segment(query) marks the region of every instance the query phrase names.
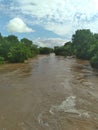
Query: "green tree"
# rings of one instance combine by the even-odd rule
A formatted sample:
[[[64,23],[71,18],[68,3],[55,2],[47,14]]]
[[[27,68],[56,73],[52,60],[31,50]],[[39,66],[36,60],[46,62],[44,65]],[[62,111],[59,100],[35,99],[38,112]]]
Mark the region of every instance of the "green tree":
[[[68,41],[70,42],[66,42],[64,45],[65,54],[63,55],[68,56],[74,55],[73,54],[72,42]]]
[[[53,52],[53,49],[48,47],[40,47],[39,49],[39,53],[42,54],[49,54]]]
[[[29,58],[31,58],[39,53],[38,50],[37,46],[33,44],[34,43],[30,40],[26,38],[22,38],[24,39],[21,39],[21,43],[26,46],[29,50]]]
[[[4,60],[6,61],[15,63],[16,62],[23,62],[29,58],[30,58],[38,54],[38,50],[37,46],[32,43],[32,41],[26,38],[23,38],[20,42],[18,39],[15,35],[10,35],[6,37],[3,37],[0,33],[0,62],[3,62]]]
[[[8,60],[9,62],[16,63],[23,62],[28,59],[29,54],[29,50],[22,44],[17,44],[16,46],[12,46],[9,51],[8,54]]]
[[[3,38],[3,39],[0,45],[0,55],[2,58],[3,56],[6,61],[8,57],[7,56],[9,55],[7,55],[11,46],[9,42]]]
[[[65,46],[58,46],[54,47],[54,52],[56,55],[69,56],[73,55],[72,43],[70,41],[68,42],[67,42],[63,45]]]
[[[35,55],[39,54],[39,50],[37,45],[32,44],[31,49],[30,47],[31,57],[37,56]]]
[[[24,39],[21,39],[21,42],[27,47],[31,47],[33,43],[32,41],[26,38],[22,38]]]
[[[73,36],[72,37],[72,42],[73,46],[72,44],[74,50],[74,54],[75,54],[77,58],[86,59],[90,59],[89,51],[90,47],[93,43],[95,38],[94,37],[93,33],[88,29],[84,29],[80,30],[77,30]]]
[[[98,68],[98,34],[94,34],[95,39],[94,44],[90,46],[89,53],[91,58],[90,61],[92,67],[94,68]]]
[[[0,56],[0,64],[3,64],[4,62],[4,58]]]
[[[17,37],[18,36],[13,35],[9,35],[9,36],[3,38],[6,40],[10,43],[12,44],[10,45],[15,45],[19,43],[19,41]]]
[[[94,68],[98,68],[98,51],[90,60],[91,66]]]
[[[66,52],[65,53],[65,49],[64,46],[55,46],[54,48],[54,52],[56,55],[60,55],[64,56]]]

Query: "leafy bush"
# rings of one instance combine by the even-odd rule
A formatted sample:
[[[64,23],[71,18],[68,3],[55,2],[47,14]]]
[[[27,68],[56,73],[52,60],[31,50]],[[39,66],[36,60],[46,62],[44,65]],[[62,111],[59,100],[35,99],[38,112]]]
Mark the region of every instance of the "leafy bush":
[[[24,60],[28,59],[29,51],[27,51],[25,46],[21,44],[16,45],[18,46],[11,47],[9,52],[8,55],[8,60],[9,62],[16,63],[21,62],[19,63],[26,61]]]
[[[42,54],[49,54],[54,51],[53,50],[53,49],[48,47],[40,47],[39,49],[39,53]]]
[[[98,52],[96,55],[91,58],[90,62],[92,67],[94,68],[98,68]]]
[[[0,64],[3,64],[4,62],[4,58],[0,56]]]

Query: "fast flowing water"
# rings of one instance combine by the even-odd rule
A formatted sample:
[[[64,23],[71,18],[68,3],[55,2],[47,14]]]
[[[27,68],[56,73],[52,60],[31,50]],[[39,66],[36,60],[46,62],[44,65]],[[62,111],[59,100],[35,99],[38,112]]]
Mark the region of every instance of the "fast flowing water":
[[[71,57],[66,58],[61,56],[56,56],[53,54],[49,54],[51,55],[39,56],[34,59],[30,59],[28,62],[21,64],[6,64],[0,66],[0,130],[98,130],[98,71],[91,68],[88,61],[79,60]]]

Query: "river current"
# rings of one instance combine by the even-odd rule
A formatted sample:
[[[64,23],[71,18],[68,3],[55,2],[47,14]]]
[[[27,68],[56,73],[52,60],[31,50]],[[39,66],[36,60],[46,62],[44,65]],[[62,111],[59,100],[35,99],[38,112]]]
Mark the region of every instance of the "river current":
[[[0,130],[98,130],[98,70],[92,69],[88,61],[81,60],[71,57],[56,56],[53,54],[48,55],[38,56],[33,59],[29,59],[26,63],[0,65]]]

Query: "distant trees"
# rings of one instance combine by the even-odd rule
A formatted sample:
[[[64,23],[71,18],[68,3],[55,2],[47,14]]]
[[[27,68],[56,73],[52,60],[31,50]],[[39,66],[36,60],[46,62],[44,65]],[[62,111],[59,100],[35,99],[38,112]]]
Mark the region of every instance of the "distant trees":
[[[66,45],[58,47],[54,47],[54,51],[56,55],[61,55],[66,56],[75,55],[77,58],[90,60],[91,66],[95,68],[98,68],[98,34],[94,34],[88,29],[80,29],[82,30],[77,30],[73,36],[72,34],[72,42],[68,42],[64,44]]]
[[[49,54],[53,52],[53,49],[48,47],[40,47],[39,50],[39,54]]]
[[[57,55],[67,56],[71,56],[73,54],[72,49],[72,43],[70,41],[66,43],[65,42],[64,46],[58,46],[54,47],[54,53]]]
[[[63,55],[61,56],[65,55],[66,51],[65,52],[64,46],[55,46],[54,49],[54,53],[57,55]]]

